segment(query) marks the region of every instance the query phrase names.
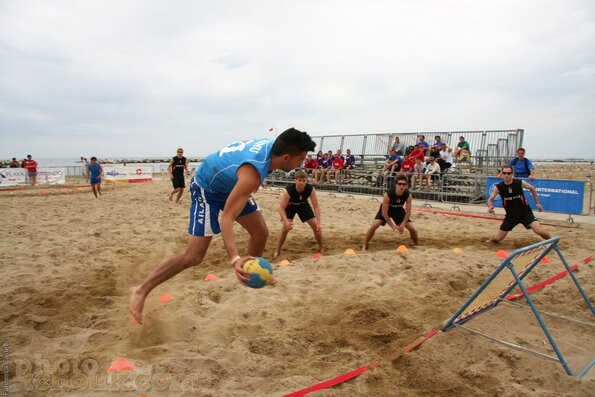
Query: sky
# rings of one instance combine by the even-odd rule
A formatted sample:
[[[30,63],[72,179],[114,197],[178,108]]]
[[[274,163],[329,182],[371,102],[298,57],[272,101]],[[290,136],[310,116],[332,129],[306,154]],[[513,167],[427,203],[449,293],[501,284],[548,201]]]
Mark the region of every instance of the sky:
[[[250,1],[150,0],[0,0],[0,159],[32,155],[39,158],[80,157],[173,156],[177,147],[184,147],[187,156],[202,157],[234,141],[273,136],[292,126],[313,136],[345,134],[510,129],[523,128],[527,158],[595,158],[595,2],[591,0],[545,1],[505,1],[254,0]]]

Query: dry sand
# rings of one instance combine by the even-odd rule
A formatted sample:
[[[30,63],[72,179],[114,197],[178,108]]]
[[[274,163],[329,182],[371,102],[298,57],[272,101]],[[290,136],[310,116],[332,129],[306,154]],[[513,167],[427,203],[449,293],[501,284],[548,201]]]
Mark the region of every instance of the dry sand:
[[[179,206],[168,201],[170,183],[159,179],[150,184],[104,185],[104,195],[96,201],[89,191],[55,189],[0,193],[3,228],[1,256],[1,336],[9,363],[10,395],[177,396],[278,396],[316,384],[376,361],[381,365],[342,385],[311,395],[354,396],[410,396],[443,395],[494,396],[593,395],[595,369],[583,380],[567,376],[559,364],[508,348],[459,329],[435,336],[418,349],[391,362],[385,358],[448,318],[498,265],[497,249],[512,250],[540,241],[536,235],[518,226],[500,246],[483,243],[498,227],[498,221],[413,212],[422,245],[412,248],[410,239],[381,227],[366,252],[359,251],[363,234],[371,223],[378,204],[366,199],[333,198],[320,194],[327,254],[319,260],[311,258],[317,247],[309,227],[298,222],[289,236],[282,257],[292,262],[287,267],[274,263],[277,286],[256,290],[240,287],[229,265],[221,238],[216,236],[203,263],[156,288],[146,301],[144,326],[131,324],[127,308],[127,288],[142,281],[163,257],[182,250],[187,240],[188,194]],[[529,345],[551,354],[527,310],[505,306],[478,318],[477,327],[509,340]],[[593,322],[592,318],[567,277],[533,295],[541,307]],[[548,320],[575,368],[595,353],[594,329]],[[571,227],[545,226],[553,235],[561,236],[561,248],[571,265],[594,254],[594,226],[586,223]],[[256,195],[271,232],[264,257],[271,257],[280,227],[277,211],[279,192],[264,191]],[[106,368],[116,357],[126,357],[138,366],[137,372],[113,377],[106,387]],[[582,265],[577,275],[589,296],[594,299],[593,263]],[[550,254],[554,262],[538,266],[542,280],[562,270],[560,259]],[[247,234],[237,224],[236,235],[241,253],[246,254]],[[220,278],[212,283],[202,280],[211,271]],[[166,304],[158,300],[163,292],[175,298]],[[176,391],[182,380],[195,391]],[[400,243],[411,247],[406,254],[396,253]],[[356,256],[344,255],[346,248],[356,248]],[[460,256],[453,253],[455,246],[464,249]]]

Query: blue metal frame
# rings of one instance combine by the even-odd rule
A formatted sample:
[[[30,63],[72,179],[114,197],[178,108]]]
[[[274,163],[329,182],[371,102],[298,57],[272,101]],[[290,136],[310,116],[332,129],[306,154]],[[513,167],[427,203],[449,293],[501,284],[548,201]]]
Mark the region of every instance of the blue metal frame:
[[[506,258],[488,278],[472,295],[451,318],[444,323],[442,327],[442,331],[446,331],[456,326],[464,323],[482,313],[495,307],[514,287],[518,285],[535,316],[563,367],[568,375],[575,376],[559,349],[535,305],[529,295],[522,281],[533,269],[549,252],[553,250],[557,253],[577,288],[590,309],[592,314],[595,315],[593,305],[580,284],[557,245],[560,239],[559,237],[555,237],[548,240],[525,247],[515,251]],[[468,307],[475,299],[500,273],[505,267],[510,270],[514,278],[515,282],[499,295],[498,299],[492,304],[465,318],[455,322],[455,321]],[[535,258],[530,266],[525,270],[520,277],[510,261],[522,253],[539,247],[547,244],[551,244]],[[583,377],[595,364],[595,358],[584,368],[578,372],[577,377]]]

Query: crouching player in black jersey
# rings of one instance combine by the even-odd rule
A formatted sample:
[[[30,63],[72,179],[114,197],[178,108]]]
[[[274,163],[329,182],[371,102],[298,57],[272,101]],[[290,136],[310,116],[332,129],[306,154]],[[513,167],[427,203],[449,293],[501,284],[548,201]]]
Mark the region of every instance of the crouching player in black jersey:
[[[514,227],[520,223],[527,229],[531,229],[544,239],[549,239],[552,235],[545,231],[535,217],[531,209],[524,196],[523,188],[528,189],[531,193],[540,212],[544,210],[540,202],[535,187],[521,179],[514,179],[513,167],[509,166],[503,166],[501,172],[504,180],[493,187],[487,202],[489,208],[487,213],[494,214],[494,208],[493,201],[499,193],[501,197],[506,214],[498,232],[488,241],[497,242],[503,240],[506,236]]]
[[[368,243],[374,235],[376,230],[381,226],[387,224],[396,232],[402,234],[405,228],[407,229],[415,245],[419,244],[417,233],[410,219],[412,208],[412,197],[407,187],[407,177],[401,174],[397,176],[395,187],[388,190],[384,193],[383,202],[376,215],[373,223],[367,232],[364,239],[362,250],[368,250]]]
[[[286,189],[283,193],[279,209],[283,225],[276,249],[274,253],[274,259],[279,256],[289,231],[293,229],[293,218],[297,214],[303,223],[307,222],[312,229],[317,242],[319,246],[319,253],[324,254],[321,229],[321,214],[315,188],[311,184],[307,183],[308,179],[307,173],[301,170],[295,173],[295,184],[286,187]],[[312,206],[308,203],[308,199],[312,201]]]

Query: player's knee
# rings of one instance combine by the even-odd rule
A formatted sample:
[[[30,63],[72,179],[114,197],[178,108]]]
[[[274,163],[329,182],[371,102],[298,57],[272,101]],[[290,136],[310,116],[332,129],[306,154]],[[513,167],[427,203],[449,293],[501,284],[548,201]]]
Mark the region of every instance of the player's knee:
[[[265,241],[267,240],[269,235],[269,230],[265,223],[257,232],[251,234],[251,238],[259,240],[263,240]],[[285,225],[283,226],[286,231],[290,230],[289,229],[285,229]]]

